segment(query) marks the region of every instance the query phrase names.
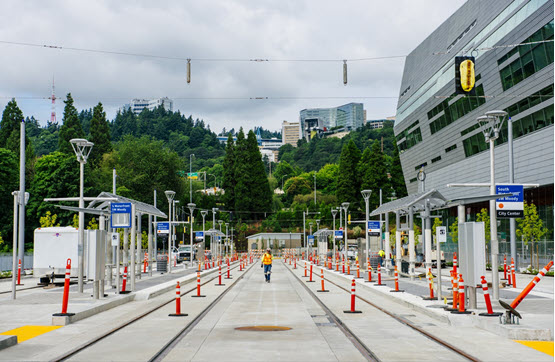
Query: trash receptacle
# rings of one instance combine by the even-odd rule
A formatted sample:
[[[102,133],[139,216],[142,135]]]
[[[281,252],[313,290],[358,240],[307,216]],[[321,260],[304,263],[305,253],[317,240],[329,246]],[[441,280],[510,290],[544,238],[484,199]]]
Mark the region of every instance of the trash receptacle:
[[[401,269],[402,273],[407,273],[408,275],[409,269],[409,262],[408,262],[404,260],[402,260],[401,265]]]
[[[167,272],[168,266],[168,256],[166,255],[158,255],[157,258],[157,271],[162,272]]]

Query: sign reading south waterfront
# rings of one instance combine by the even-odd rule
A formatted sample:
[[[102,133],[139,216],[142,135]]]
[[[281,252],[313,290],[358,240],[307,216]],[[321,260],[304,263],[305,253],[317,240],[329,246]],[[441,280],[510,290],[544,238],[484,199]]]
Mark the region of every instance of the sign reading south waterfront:
[[[496,210],[498,218],[520,218],[524,216],[523,207],[524,209],[523,194],[523,185],[496,185],[496,194],[505,194],[512,193],[513,195],[500,198],[496,200]]]

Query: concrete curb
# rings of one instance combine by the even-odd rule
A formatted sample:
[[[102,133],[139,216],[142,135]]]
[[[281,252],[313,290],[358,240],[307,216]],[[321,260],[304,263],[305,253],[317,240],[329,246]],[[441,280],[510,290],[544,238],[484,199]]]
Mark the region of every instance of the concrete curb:
[[[0,335],[0,350],[10,347],[17,344],[18,342],[17,336],[13,335]]]

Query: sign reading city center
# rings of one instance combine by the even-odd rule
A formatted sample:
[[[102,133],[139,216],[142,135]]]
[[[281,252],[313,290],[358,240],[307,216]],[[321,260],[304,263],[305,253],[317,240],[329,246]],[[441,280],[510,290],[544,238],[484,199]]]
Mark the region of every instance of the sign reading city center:
[[[513,195],[500,198],[496,200],[496,212],[498,218],[520,218],[524,216],[523,185],[496,185],[496,194],[505,194],[512,193]]]

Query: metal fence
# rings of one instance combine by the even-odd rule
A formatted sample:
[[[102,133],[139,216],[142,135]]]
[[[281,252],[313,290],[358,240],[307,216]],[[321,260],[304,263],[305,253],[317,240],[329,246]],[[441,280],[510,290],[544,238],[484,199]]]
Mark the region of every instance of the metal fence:
[[[10,271],[12,270],[12,266],[13,256],[11,253],[4,253],[0,254],[0,271]],[[33,254],[24,254],[24,258],[23,265],[25,269],[32,269],[33,267]]]

